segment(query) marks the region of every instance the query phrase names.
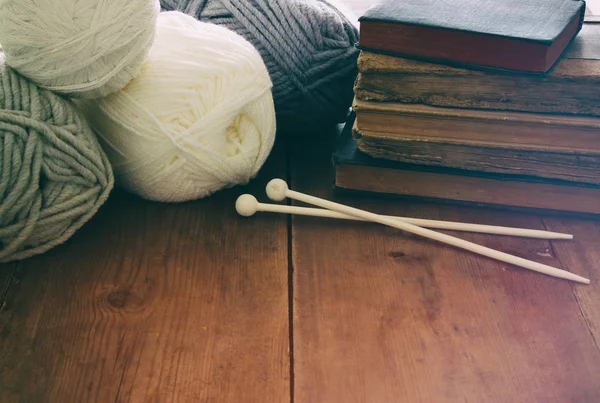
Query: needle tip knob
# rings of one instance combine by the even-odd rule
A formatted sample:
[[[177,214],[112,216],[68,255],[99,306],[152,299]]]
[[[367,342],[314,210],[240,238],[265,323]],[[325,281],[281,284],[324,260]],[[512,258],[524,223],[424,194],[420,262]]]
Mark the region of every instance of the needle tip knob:
[[[242,216],[248,217],[254,215],[257,211],[258,206],[258,202],[256,198],[249,194],[244,194],[239,196],[236,202],[235,206],[238,213]]]
[[[274,201],[283,201],[286,197],[286,193],[288,190],[288,185],[284,180],[280,179],[273,179],[267,184],[266,189],[267,196]]]

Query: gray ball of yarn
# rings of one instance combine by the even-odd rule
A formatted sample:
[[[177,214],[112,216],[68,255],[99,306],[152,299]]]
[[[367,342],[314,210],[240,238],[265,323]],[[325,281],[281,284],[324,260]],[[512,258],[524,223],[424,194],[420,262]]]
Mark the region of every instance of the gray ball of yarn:
[[[224,26],[239,34],[255,46],[261,55],[273,82],[273,95],[279,127],[297,127],[301,130],[309,124],[334,123],[344,122],[353,98],[353,85],[357,74],[358,40],[358,24],[350,13],[338,5],[324,0],[161,0],[162,10],[172,10],[184,12],[202,21]]]
[[[107,198],[114,185],[112,170],[90,127],[70,101],[37,86],[6,65],[0,53],[0,262],[19,260],[43,253],[67,240],[94,215]]]

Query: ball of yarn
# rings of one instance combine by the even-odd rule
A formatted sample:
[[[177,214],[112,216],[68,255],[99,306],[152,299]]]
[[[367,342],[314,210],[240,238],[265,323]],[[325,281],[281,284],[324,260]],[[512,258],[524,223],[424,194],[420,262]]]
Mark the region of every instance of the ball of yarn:
[[[162,12],[158,19],[156,40],[149,57],[138,76],[120,91],[100,100],[88,100],[79,104],[99,136],[112,164],[118,185],[146,199],[167,202],[178,202],[202,198],[223,188],[246,183],[256,175],[271,151],[275,136],[275,115],[269,75],[260,56],[254,47],[242,37],[224,27],[199,21],[181,12]]]
[[[358,40],[358,24],[356,18],[332,3],[324,0],[161,0],[162,10],[177,10],[192,15],[201,21],[205,21],[224,26],[236,32],[252,43],[261,54],[273,82],[273,93],[278,122],[285,128],[315,123],[335,123],[345,121],[353,98],[353,85],[357,74]]]
[[[71,102],[51,92],[40,88],[17,73],[0,60],[0,262],[22,259],[44,252],[65,241],[92,217],[107,198],[113,187],[113,177],[111,167],[90,126]]]
[[[71,97],[92,98],[101,97],[122,88],[136,75],[147,56],[155,35],[155,22],[160,9],[158,0],[5,0],[0,2],[0,38],[8,65],[43,88]]]

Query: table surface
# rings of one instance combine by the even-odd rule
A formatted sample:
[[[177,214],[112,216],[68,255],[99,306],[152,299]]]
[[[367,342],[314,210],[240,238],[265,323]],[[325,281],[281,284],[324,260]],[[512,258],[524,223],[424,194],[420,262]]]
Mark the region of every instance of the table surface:
[[[333,191],[333,172],[330,158],[332,133],[323,131],[303,140],[280,133],[273,153],[257,178],[248,185],[225,190],[203,200],[173,205],[149,202],[116,190],[94,219],[63,245],[35,258],[0,266],[0,402],[348,402],[600,402],[600,220],[524,214],[489,209],[341,194]],[[574,240],[552,242],[493,235],[454,233],[460,237],[519,256],[570,270],[591,279],[591,285],[581,285],[510,266],[377,224],[266,214],[246,218],[238,217],[233,206],[238,195],[249,192],[266,202],[264,186],[273,177],[285,178],[293,189],[386,214],[554,230],[574,234]],[[368,0],[345,1],[358,15],[370,4]]]

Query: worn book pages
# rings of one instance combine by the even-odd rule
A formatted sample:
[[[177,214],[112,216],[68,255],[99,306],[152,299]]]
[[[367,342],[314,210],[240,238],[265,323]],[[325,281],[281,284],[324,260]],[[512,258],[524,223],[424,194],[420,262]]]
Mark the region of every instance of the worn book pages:
[[[359,74],[354,87],[356,99],[378,101],[392,101],[450,107],[491,109],[549,113],[559,113],[585,115],[600,115],[600,23],[588,23],[583,26],[582,31],[567,50],[564,56],[547,75],[511,74],[454,67],[442,64],[424,62],[362,51],[358,61]]]

